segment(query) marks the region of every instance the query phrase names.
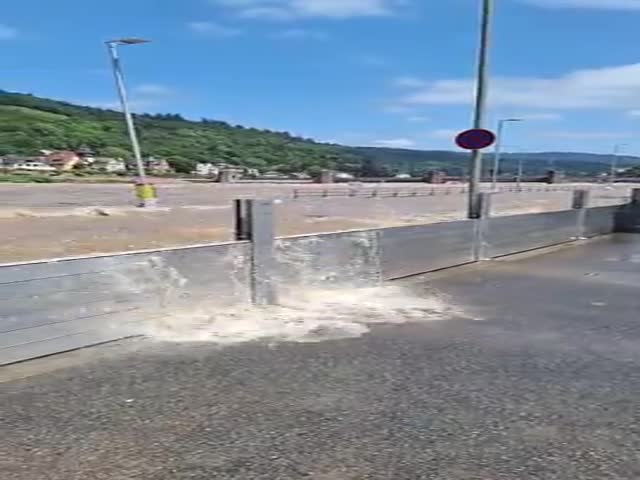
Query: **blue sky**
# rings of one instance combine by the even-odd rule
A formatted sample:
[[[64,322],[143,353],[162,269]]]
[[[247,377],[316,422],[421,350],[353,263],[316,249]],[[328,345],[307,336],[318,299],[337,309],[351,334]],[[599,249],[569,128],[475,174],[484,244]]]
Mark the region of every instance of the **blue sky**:
[[[86,104],[114,107],[116,98],[103,41],[122,36],[138,36],[154,40],[151,44],[121,48],[132,100],[137,111],[178,112],[190,118],[208,117],[264,128],[284,130],[322,140],[357,145],[386,145],[426,149],[451,148],[454,132],[470,127],[477,37],[478,0],[112,0],[108,2],[80,0],[23,0],[4,3],[0,13],[0,88],[31,93]],[[507,144],[509,149],[526,151],[563,150],[610,152],[615,144],[626,144],[626,152],[640,155],[640,144],[635,137],[640,131],[640,52],[636,34],[640,16],[640,0],[496,0],[495,35],[492,52],[491,125],[499,118],[520,117],[527,121],[509,126]]]

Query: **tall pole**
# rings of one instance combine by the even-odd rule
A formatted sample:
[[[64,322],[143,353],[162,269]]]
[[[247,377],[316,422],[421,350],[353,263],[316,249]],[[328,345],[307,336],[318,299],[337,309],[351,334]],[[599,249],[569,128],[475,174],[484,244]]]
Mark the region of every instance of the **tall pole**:
[[[118,42],[113,41],[107,43],[108,50],[110,54],[111,61],[116,84],[121,105],[125,119],[132,147],[140,183],[146,184],[146,174],[133,118],[130,111],[124,77],[117,49]]]
[[[614,146],[614,150],[612,159],[611,164],[610,179],[610,183],[613,185],[615,182],[617,175],[618,162],[622,147],[626,145],[622,144],[618,144]]]
[[[478,54],[477,79],[476,90],[474,120],[473,126],[477,129],[483,128],[485,123],[487,99],[489,55],[491,32],[491,25],[493,9],[493,0],[482,0],[480,35],[480,44]],[[479,193],[482,170],[482,151],[478,150],[473,150],[470,163],[470,173],[468,207],[468,214],[469,218],[478,218],[480,214],[479,207]]]
[[[498,122],[498,126],[494,158],[492,176],[492,189],[494,192],[497,190],[498,172],[499,174],[501,151],[503,138],[504,126],[507,120],[501,120]]]
[[[523,174],[523,163],[524,159],[520,156],[518,163],[517,183],[517,187],[519,191],[521,189],[521,185]]]
[[[494,162],[492,176],[492,190],[495,191],[497,190],[498,175],[499,175],[502,150],[504,135],[504,129],[506,124],[512,122],[520,122],[524,120],[517,118],[499,119],[498,125],[496,143],[494,157]]]

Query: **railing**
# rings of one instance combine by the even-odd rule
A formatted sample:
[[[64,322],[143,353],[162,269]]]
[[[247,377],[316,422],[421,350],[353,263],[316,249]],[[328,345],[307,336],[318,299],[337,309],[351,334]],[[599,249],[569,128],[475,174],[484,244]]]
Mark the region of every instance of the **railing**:
[[[292,199],[327,198],[402,198],[458,195],[468,193],[468,187],[464,186],[457,187],[407,188],[402,188],[380,187],[382,188],[354,187],[346,188],[342,187],[294,189],[292,195]],[[570,192],[582,188],[577,186],[524,186],[520,187],[515,186],[511,187],[499,187],[496,193],[522,193],[545,192]]]

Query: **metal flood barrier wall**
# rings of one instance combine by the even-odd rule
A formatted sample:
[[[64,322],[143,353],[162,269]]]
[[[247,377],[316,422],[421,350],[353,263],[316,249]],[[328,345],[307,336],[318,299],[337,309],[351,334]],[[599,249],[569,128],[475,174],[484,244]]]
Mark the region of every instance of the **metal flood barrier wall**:
[[[294,295],[299,288],[353,288],[370,286],[379,283],[381,278],[380,268],[379,233],[373,229],[368,231],[308,235],[278,239],[276,243],[276,269],[274,277],[280,293],[284,295]]]
[[[44,262],[35,262],[18,265],[0,266],[0,365],[100,343],[143,333],[141,329],[145,321],[179,310],[186,305],[197,305],[215,298],[217,304],[245,303],[249,301],[249,246],[246,242],[225,244]]]
[[[571,241],[579,237],[578,210],[563,211],[490,218],[488,220],[486,242],[488,246],[488,257],[492,258],[559,244]]]
[[[270,201],[243,200],[236,203],[236,242],[9,265],[0,265],[0,364],[6,364],[145,333],[145,322],[201,308],[216,308],[240,303],[271,304],[296,294],[300,288],[353,288],[377,285],[382,281],[401,278],[468,263],[614,232],[621,210],[628,225],[640,224],[640,196],[639,192],[633,206],[587,208],[581,203],[566,211],[483,218],[417,226],[397,227],[282,238],[274,238],[273,205]]]
[[[475,220],[464,220],[431,225],[388,228],[380,230],[381,274],[384,280],[400,278],[467,263],[474,262]]]

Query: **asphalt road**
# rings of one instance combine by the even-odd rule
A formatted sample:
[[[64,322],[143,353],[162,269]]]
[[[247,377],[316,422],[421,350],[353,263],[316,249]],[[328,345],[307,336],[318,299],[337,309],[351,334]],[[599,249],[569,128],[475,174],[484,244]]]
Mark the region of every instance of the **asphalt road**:
[[[290,200],[294,188],[317,190],[318,186],[251,184],[160,184],[160,210],[135,209],[130,186],[117,184],[89,185],[58,184],[0,185],[0,231],[4,232],[0,246],[0,263],[178,246],[232,240],[233,230],[232,199],[246,197],[290,199],[278,205],[276,213],[276,234],[284,236],[357,229],[426,224],[465,218],[467,200],[464,194],[401,198],[318,198]],[[493,212],[497,215],[528,213],[566,209],[571,207],[571,192],[534,192],[530,193],[506,193],[495,196]],[[593,206],[625,203],[629,197],[630,186],[620,186],[612,191],[599,186],[593,194]],[[432,185],[391,185],[383,188],[432,190]]]
[[[372,479],[505,480],[637,480],[640,476],[640,326],[638,306],[640,243],[637,237],[620,236],[517,261],[501,261],[453,271],[412,285],[417,295],[431,295],[434,287],[466,311],[466,315],[441,321],[379,326],[363,337],[314,343],[255,342],[222,348],[208,343],[178,344],[128,341],[9,367],[1,370],[0,475],[3,480],[166,479],[284,479],[349,480]]]

